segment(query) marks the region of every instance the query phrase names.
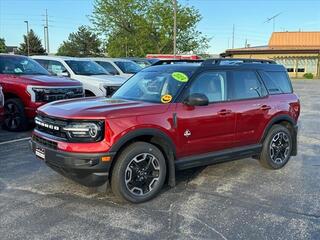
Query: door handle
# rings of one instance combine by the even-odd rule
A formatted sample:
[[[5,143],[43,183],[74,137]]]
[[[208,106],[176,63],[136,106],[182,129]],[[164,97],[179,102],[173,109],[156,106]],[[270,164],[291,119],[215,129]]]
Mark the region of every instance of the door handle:
[[[223,109],[219,111],[218,114],[221,115],[226,115],[232,113],[232,111],[231,110]]]
[[[259,108],[262,110],[270,110],[271,108],[271,107],[267,105],[263,105]]]

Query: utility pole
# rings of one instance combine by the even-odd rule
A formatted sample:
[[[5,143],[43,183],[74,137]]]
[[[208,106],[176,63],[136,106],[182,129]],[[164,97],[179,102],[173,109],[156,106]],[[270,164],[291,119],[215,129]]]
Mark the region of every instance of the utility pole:
[[[44,26],[44,47],[46,52],[47,52],[47,48],[46,39],[46,26]]]
[[[26,39],[27,41],[27,56],[31,55],[30,54],[30,50],[29,37],[29,26],[28,21],[23,21],[26,23],[27,31]]]
[[[174,58],[176,58],[176,43],[177,27],[177,0],[173,0],[174,17],[173,35],[173,50]]]
[[[47,46],[46,48],[48,55],[50,51],[49,48],[49,33],[48,18],[48,13],[46,8],[45,20],[46,36],[46,40]]]
[[[235,24],[233,24],[232,38],[232,49],[234,49],[235,33]]]

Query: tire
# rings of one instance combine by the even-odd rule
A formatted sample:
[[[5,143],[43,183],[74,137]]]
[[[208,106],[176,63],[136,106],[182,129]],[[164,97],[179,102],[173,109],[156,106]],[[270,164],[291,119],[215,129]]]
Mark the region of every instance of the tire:
[[[285,127],[281,125],[273,125],[269,131],[264,141],[262,151],[260,157],[260,162],[265,168],[272,169],[279,169],[285,166],[289,160],[291,156],[293,143],[291,134],[289,130]]]
[[[29,123],[24,110],[24,106],[21,100],[17,98],[13,98],[5,101],[4,108],[4,119],[3,128],[9,131],[13,131],[15,132],[27,130]]]
[[[124,149],[116,160],[112,173],[111,180],[111,188],[115,195],[122,201],[128,201],[134,203],[139,203],[147,201],[155,197],[161,190],[165,181],[166,175],[166,161],[161,151],[154,145],[144,142],[137,142],[130,145]]]

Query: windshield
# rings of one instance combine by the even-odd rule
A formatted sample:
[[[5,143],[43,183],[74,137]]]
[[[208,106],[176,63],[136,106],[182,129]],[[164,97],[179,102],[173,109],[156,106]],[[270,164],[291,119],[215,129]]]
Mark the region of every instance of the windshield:
[[[147,71],[143,71],[138,73],[131,78],[126,82],[120,88],[111,98],[118,99],[122,99],[142,101],[160,103],[169,103],[176,96],[178,92],[186,83],[191,75],[191,72],[167,72]]]
[[[18,56],[0,56],[0,74],[7,74],[28,75],[49,75],[51,74],[38,63],[32,59],[26,57]]]
[[[92,61],[82,60],[81,61],[77,60],[67,60],[65,61],[75,74],[80,75],[108,75],[108,72],[102,67],[98,64]]]
[[[142,70],[142,67],[135,63],[136,62],[128,61],[115,61],[115,63],[121,70],[121,71],[125,73],[134,74]]]

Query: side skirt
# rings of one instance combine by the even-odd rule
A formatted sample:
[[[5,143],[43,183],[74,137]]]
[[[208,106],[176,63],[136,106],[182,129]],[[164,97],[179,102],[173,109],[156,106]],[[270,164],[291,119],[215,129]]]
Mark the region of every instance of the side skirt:
[[[195,155],[182,158],[175,161],[175,166],[177,170],[182,170],[190,168],[208,165],[224,162],[234,160],[240,159],[253,156],[254,155],[256,155],[260,153],[262,149],[262,144],[255,144],[257,145],[252,145],[244,147],[233,148],[221,151],[203,154],[199,155]]]

